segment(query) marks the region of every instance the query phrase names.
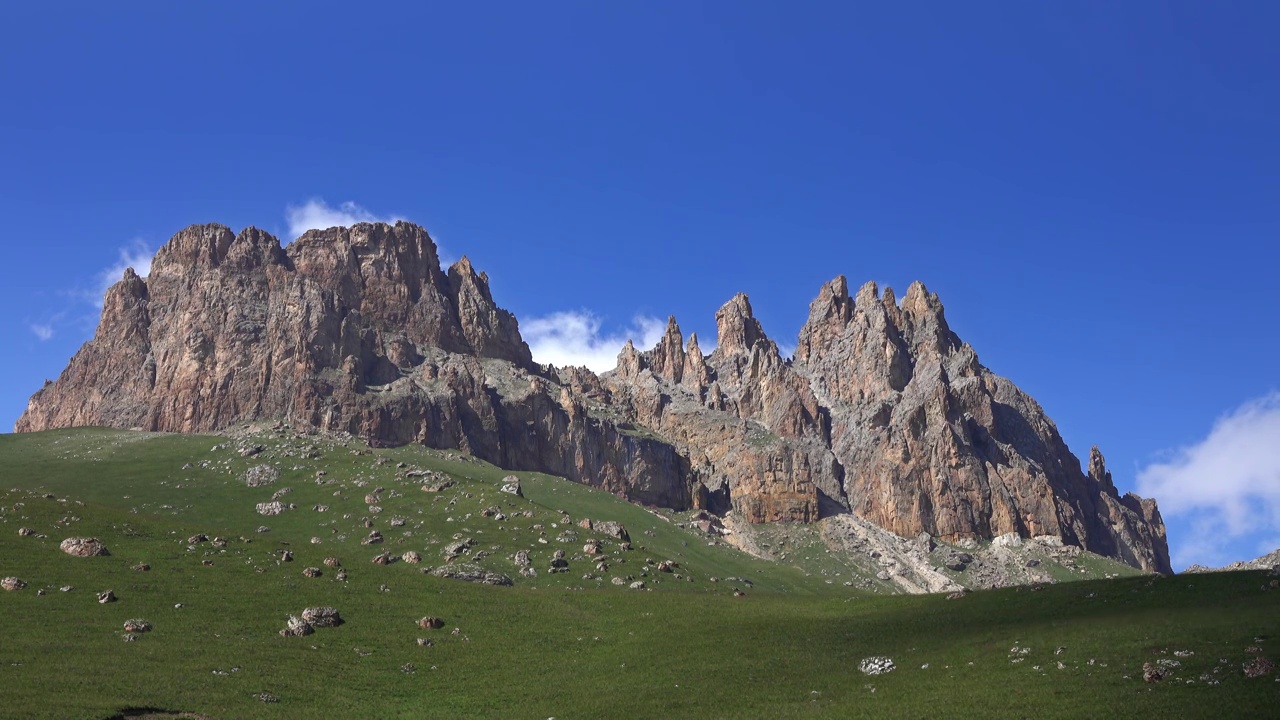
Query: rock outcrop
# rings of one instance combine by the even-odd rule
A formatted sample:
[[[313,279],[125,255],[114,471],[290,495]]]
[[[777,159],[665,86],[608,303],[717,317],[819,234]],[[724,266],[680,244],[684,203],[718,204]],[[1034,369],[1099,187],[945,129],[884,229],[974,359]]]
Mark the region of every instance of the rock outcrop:
[[[458,448],[501,466],[556,473],[647,503],[684,507],[690,501],[688,462],[670,444],[589,418],[579,398],[562,387],[558,378],[533,363],[514,316],[494,304],[487,277],[464,258],[443,273],[433,240],[417,225],[364,224],[307,233],[284,249],[275,237],[253,227],[236,234],[222,225],[193,225],[174,236],[157,254],[145,281],[130,270],[106,295],[101,325],[57,380],[36,393],[15,429],[20,432],[59,427],[96,425],[176,432],[212,431],[243,421],[280,418],[298,427],[353,432],[376,444],[422,443],[439,448]]]
[[[911,285],[899,306],[890,288],[880,295],[874,282],[866,284],[852,297],[842,276],[823,287],[800,334],[794,363],[831,415],[831,448],[846,470],[845,487],[852,512],[899,535],[911,536],[924,532],[948,541],[996,537],[1012,532],[1021,537],[1051,536],[1147,570],[1170,572],[1164,526],[1154,502],[1131,495],[1120,497],[1095,447],[1087,477],[1041,406],[1011,383],[981,365],[973,348],[959,340],[947,324],[940,300],[919,282]]]
[[[157,255],[146,280],[130,271],[107,292],[100,326],[58,379],[34,394],[16,430],[92,425],[180,432],[215,431],[245,421],[280,419],[300,429],[348,431],[377,446],[413,443],[461,450],[503,467],[559,474],[650,505],[735,512],[746,522],[807,522],[848,512],[902,537],[924,533],[948,541],[1047,536],[1153,571],[1170,571],[1164,528],[1154,501],[1118,493],[1096,447],[1085,473],[1037,402],[979,364],[976,353],[949,329],[938,297],[914,283],[901,302],[871,282],[852,295],[843,276],[823,286],[801,331],[794,359],[785,359],[756,318],[746,295],[735,296],[716,313],[718,343],[708,356],[692,334],[686,342],[673,316],[656,348],[641,351],[628,341],[613,372],[598,376],[583,368],[556,369],[534,363],[513,315],[495,304],[487,277],[464,258],[444,272],[427,232],[407,222],[310,231],[288,246],[254,227],[235,234],[222,225],[195,225],[177,234]]]

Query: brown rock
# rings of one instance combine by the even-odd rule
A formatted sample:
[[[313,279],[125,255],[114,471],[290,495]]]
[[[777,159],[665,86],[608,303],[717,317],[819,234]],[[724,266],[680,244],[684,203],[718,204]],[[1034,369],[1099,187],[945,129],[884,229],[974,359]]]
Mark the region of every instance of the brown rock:
[[[422,629],[441,629],[444,625],[444,621],[439,618],[431,616],[425,616],[418,621],[418,626]]]
[[[152,624],[146,620],[134,618],[126,621],[123,626],[124,632],[133,633],[143,633],[150,632],[153,628]]]
[[[114,602],[118,599],[112,590],[107,590],[97,594],[97,600],[99,604],[106,604]]]
[[[17,591],[26,588],[28,584],[19,578],[10,576],[0,579],[0,589],[7,591]]]
[[[558,474],[652,506],[735,511],[748,522],[809,521],[849,511],[902,536],[929,533],[944,541],[1047,535],[1148,570],[1170,571],[1164,527],[1154,500],[1118,495],[1100,452],[1091,453],[1086,474],[1039,405],[1007,380],[991,373],[948,327],[939,298],[915,282],[900,301],[868,282],[852,298],[843,276],[823,286],[789,360],[765,334],[745,295],[735,296],[717,312],[718,347],[705,358],[691,334],[687,349],[673,317],[656,349],[640,352],[628,341],[613,372],[601,378],[582,368],[558,370],[533,364],[514,317],[494,303],[487,278],[465,258],[443,273],[434,242],[418,227],[402,222],[311,231],[288,246],[254,227],[235,234],[221,225],[191,226],[161,248],[145,281],[130,270],[106,295],[99,328],[58,379],[33,395],[17,431],[91,425],[182,432],[216,431],[241,422],[288,417],[297,428],[348,431],[379,447],[409,443],[460,450],[500,466]],[[257,506],[262,514],[277,514],[291,507],[275,501]],[[423,489],[441,490],[447,481],[431,480]]]
[[[333,568],[339,568],[341,564],[338,558],[334,557],[326,557],[323,562],[324,565]]]

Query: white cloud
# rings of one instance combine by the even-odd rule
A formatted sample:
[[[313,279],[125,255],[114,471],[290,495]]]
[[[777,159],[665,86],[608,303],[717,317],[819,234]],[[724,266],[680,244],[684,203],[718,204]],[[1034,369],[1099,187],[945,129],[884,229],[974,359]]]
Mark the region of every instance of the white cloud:
[[[94,286],[85,292],[89,300],[97,307],[101,307],[107,290],[122,278],[126,269],[132,267],[137,275],[144,278],[148,276],[155,250],[139,238],[119,249],[117,261],[97,274]]]
[[[55,331],[51,324],[33,323],[29,325],[31,332],[42,342],[48,341],[54,337]]]
[[[344,202],[336,207],[330,206],[322,198],[313,198],[301,205],[291,205],[286,208],[286,216],[291,237],[296,238],[311,229],[325,229],[338,226],[346,227],[363,222],[377,222],[394,223],[405,218],[397,216],[379,217],[353,201]]]
[[[1226,557],[1227,548],[1249,539],[1250,547],[1268,537],[1280,534],[1280,392],[1274,392],[1243,405],[1217,420],[1207,437],[1197,443],[1177,450],[1169,460],[1150,464],[1138,473],[1137,484],[1139,494],[1157,497],[1165,517],[1185,518],[1191,528],[1191,537],[1180,540],[1173,546],[1174,566],[1190,564],[1221,565],[1225,561],[1243,559]]]
[[[586,310],[575,312],[561,312],[520,322],[521,332],[529,346],[535,361],[560,367],[585,366],[596,372],[603,372],[615,368],[618,354],[628,339],[640,350],[652,348],[662,337],[667,324],[658,318],[638,315],[634,317],[630,326],[613,333],[602,333],[602,319]]]

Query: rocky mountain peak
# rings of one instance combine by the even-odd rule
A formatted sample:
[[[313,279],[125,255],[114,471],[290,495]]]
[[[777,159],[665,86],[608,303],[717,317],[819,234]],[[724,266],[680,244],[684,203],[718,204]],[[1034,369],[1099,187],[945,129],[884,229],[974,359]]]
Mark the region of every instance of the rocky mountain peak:
[[[152,275],[176,272],[188,272],[200,267],[218,267],[225,257],[230,246],[235,239],[235,234],[226,226],[219,224],[190,225],[177,233],[159,249],[152,262],[151,271]]]
[[[495,303],[488,278],[465,257],[443,272],[435,244],[423,228],[403,222],[312,230],[286,247],[257,227],[234,234],[225,225],[194,225],[179,232],[159,251],[146,280],[130,271],[108,291],[96,336],[77,353],[59,379],[33,394],[18,431],[91,424],[182,432],[218,430],[240,422],[277,418],[298,427],[348,431],[376,444],[416,443],[463,450],[500,466],[561,474],[640,501],[680,508],[696,503],[718,513],[733,508],[747,522],[807,521],[847,512],[906,538],[925,533],[946,541],[1047,536],[1152,570],[1169,570],[1163,523],[1154,502],[1131,494],[1119,499],[1100,450],[1091,451],[1086,475],[1039,404],[984,366],[950,329],[938,296],[916,281],[899,302],[891,289],[867,282],[852,295],[842,275],[821,286],[789,362],[766,335],[745,294],[735,295],[716,312],[718,347],[705,358],[693,333],[686,344],[674,316],[654,349],[641,352],[629,340],[618,355],[617,371],[598,376],[585,369],[552,371],[534,364],[514,316]]]
[[[1099,449],[1097,445],[1091,447],[1088,465],[1088,477],[1092,480],[1106,491],[1113,495],[1117,493],[1111,474],[1106,467],[1105,458]]]
[[[754,317],[750,302],[746,294],[738,293],[720,308],[715,315],[717,325],[718,339],[716,354],[725,355],[750,352],[756,343],[767,338],[760,324]]]
[[[670,382],[678,384],[682,380],[686,363],[683,337],[674,315],[669,317],[666,329],[662,338],[650,354],[651,360],[651,367],[654,373]]]
[[[685,366],[683,372],[682,382],[693,390],[700,398],[712,381],[711,372],[700,349],[696,332],[690,334],[685,354]]]

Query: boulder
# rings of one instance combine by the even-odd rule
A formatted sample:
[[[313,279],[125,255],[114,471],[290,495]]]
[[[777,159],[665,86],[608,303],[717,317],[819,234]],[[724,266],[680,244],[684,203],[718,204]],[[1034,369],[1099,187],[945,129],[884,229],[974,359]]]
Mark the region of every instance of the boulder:
[[[310,635],[314,633],[314,629],[312,625],[306,621],[295,616],[290,615],[287,620],[286,627],[278,632],[283,637],[302,637]]]
[[[496,586],[512,586],[513,582],[510,577],[487,570],[479,566],[464,564],[450,564],[433,569],[430,574],[435,577],[451,579]]]
[[[146,620],[135,618],[126,621],[123,626],[125,632],[132,633],[143,633],[150,632],[153,628],[152,624]]]
[[[279,471],[271,465],[257,465],[247,470],[242,477],[248,487],[254,488],[269,485],[275,482],[279,479],[280,475]]]
[[[279,501],[274,500],[269,502],[259,503],[255,506],[256,512],[261,515],[268,516],[278,515],[289,509],[289,506]],[[258,532],[265,532],[260,527]]]
[[[104,543],[96,538],[69,537],[61,542],[60,548],[64,553],[77,557],[84,557],[105,556],[110,554]]]
[[[305,608],[302,613],[302,620],[316,627],[336,627],[343,624],[344,622],[336,608],[325,606],[318,606]]]
[[[522,492],[521,481],[516,475],[509,475],[503,478],[500,492],[506,493],[520,497],[524,497]]]
[[[0,579],[0,588],[6,591],[16,591],[26,588],[28,584],[20,578],[10,576]]]
[[[422,629],[441,629],[444,625],[444,621],[437,617],[429,616],[425,616],[418,621],[418,626]]]
[[[415,551],[407,551],[401,555],[401,560],[408,564],[419,564],[421,561],[421,555]]]
[[[107,590],[97,594],[97,602],[100,604],[105,604],[114,602],[118,599],[112,590]]]
[[[594,521],[592,529],[600,533],[628,543],[630,538],[626,528],[620,523],[613,521]]]

